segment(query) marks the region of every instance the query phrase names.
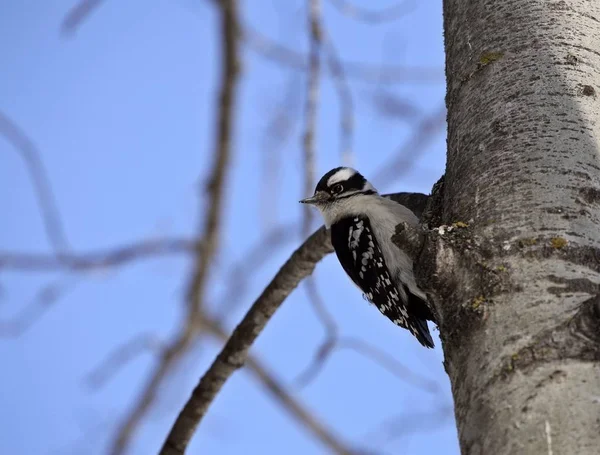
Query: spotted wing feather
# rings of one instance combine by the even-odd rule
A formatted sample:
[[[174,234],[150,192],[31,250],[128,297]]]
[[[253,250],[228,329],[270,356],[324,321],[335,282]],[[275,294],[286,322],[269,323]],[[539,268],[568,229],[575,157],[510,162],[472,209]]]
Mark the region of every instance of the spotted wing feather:
[[[380,247],[374,235],[368,218],[361,216],[353,216],[338,221],[331,226],[331,235],[332,243],[339,261],[347,274],[352,280],[363,292],[366,299],[377,307],[379,311],[397,325],[407,329],[416,337],[421,344],[427,347],[433,347],[433,341],[429,332],[426,319],[411,310],[415,296],[411,295],[405,286],[397,286],[391,276],[386,264]]]

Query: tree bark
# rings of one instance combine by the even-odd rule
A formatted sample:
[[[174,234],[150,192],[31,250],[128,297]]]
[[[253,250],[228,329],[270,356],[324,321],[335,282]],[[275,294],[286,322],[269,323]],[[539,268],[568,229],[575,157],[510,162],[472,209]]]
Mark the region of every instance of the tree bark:
[[[418,279],[436,293],[433,297],[445,353],[445,366],[451,380],[462,454],[599,454],[600,446],[600,0],[444,0],[448,125],[448,154],[446,175],[430,203],[438,202],[442,222],[452,227],[429,231],[421,256]]]

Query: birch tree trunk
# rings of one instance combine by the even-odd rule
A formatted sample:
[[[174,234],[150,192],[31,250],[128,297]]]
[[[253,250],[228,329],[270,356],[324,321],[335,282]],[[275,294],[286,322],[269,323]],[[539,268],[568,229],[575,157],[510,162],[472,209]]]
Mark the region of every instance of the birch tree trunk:
[[[418,271],[423,281],[435,276],[439,286],[435,300],[445,352],[445,363],[452,385],[462,454],[600,454],[600,0],[444,0],[448,122],[448,163],[444,182],[436,194],[443,224],[459,223],[452,228],[433,233],[423,254],[430,262]]]

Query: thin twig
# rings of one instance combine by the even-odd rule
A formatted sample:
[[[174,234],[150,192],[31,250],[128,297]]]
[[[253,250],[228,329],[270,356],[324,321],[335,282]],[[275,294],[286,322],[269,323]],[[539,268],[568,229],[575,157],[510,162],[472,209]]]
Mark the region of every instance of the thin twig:
[[[358,62],[340,62],[345,72],[350,77],[373,83],[443,83],[445,79],[442,68],[411,68],[399,66],[378,66],[373,64]],[[288,48],[261,34],[257,30],[246,25],[243,30],[244,42],[259,54],[269,59],[296,69],[305,71],[309,70],[308,58],[299,52]],[[368,11],[349,6],[345,0],[329,0],[340,10],[368,22],[379,22],[390,19],[396,19],[411,11],[414,5],[413,1],[405,1],[399,4],[391,6],[380,11]],[[67,35],[73,34],[85,19],[101,4],[103,0],[82,0],[68,12],[61,26],[62,34]]]
[[[84,20],[88,18],[92,12],[96,10],[99,7],[103,0],[81,0],[73,6],[68,12],[63,20],[60,28],[63,35],[70,35],[75,33]]]
[[[269,232],[234,263],[229,268],[227,289],[223,298],[217,299],[220,303],[216,314],[223,316],[231,313],[244,301],[241,297],[244,293],[247,287],[248,283],[254,275],[267,261],[271,259],[278,249],[294,238],[293,234],[298,222],[293,223],[277,226]]]
[[[302,372],[298,374],[296,378],[293,382],[295,386],[301,389],[307,386],[316,379],[321,372],[322,372],[331,356],[333,350],[337,341],[337,336],[330,336],[328,334],[313,356],[312,360]]]
[[[329,448],[332,453],[343,455],[349,455],[355,452],[344,444],[327,429],[323,423],[318,420],[285,390],[282,384],[275,379],[255,358],[249,357],[246,362],[249,369],[252,370],[264,385],[266,390],[275,397],[302,423],[325,445]]]
[[[7,116],[0,111],[0,135],[3,135],[7,140],[18,151],[25,163],[33,184],[35,192],[42,215],[46,234],[50,243],[57,254],[63,254],[69,249],[68,244],[67,237],[49,179],[43,165],[40,153],[26,133],[22,130]]]
[[[416,4],[415,0],[406,0],[382,9],[378,11],[358,7],[346,0],[328,0],[340,13],[362,22],[373,24],[378,24],[384,22],[396,20],[415,10]]]
[[[390,417],[381,422],[376,429],[372,429],[364,435],[362,439],[366,441],[379,440],[386,443],[399,439],[409,434],[413,434],[419,432],[431,432],[442,427],[445,423],[451,421],[453,414],[453,406],[451,405],[444,405],[433,411],[422,411],[412,410],[408,412]]]
[[[68,278],[65,280],[57,280],[41,288],[30,302],[14,316],[6,320],[0,320],[0,338],[15,338],[22,335],[37,321],[62,297],[69,291],[73,289],[76,283],[73,279]]]
[[[438,395],[442,392],[440,384],[434,380],[423,376],[414,372],[392,356],[375,346],[363,340],[347,337],[341,337],[335,347],[335,349],[340,350],[349,349],[371,360],[379,365],[397,378],[415,387],[434,395]]]
[[[22,271],[53,272],[61,270],[76,272],[84,272],[119,267],[134,261],[155,257],[185,253],[199,253],[201,243],[194,239],[170,239],[148,240],[124,246],[114,247],[104,250],[79,253],[66,253],[56,256],[52,254],[36,253],[4,252],[0,250],[0,269],[10,269]]]
[[[145,353],[160,353],[163,348],[163,344],[155,334],[144,333],[138,335],[121,345],[110,353],[108,357],[89,373],[85,379],[85,383],[92,389],[98,389],[103,386],[124,367],[136,358]]]
[[[306,409],[284,386],[255,356],[249,356],[245,363],[246,367],[253,373],[262,384],[267,392],[271,395],[296,419],[308,429],[327,447],[334,453],[339,454],[349,454],[353,451],[347,447],[321,422]],[[222,327],[215,321],[207,322],[208,330],[223,342],[227,342],[228,336]]]
[[[444,83],[445,77],[442,68],[426,68],[395,66],[382,66],[361,62],[339,62],[348,77],[372,83],[410,83],[421,84]],[[283,65],[302,71],[309,71],[308,56],[282,45],[267,37],[257,30],[246,25],[243,30],[244,42],[247,46],[262,56],[278,64]]]
[[[252,306],[242,321],[236,328],[222,350],[202,378],[176,420],[164,444],[161,454],[165,455],[176,454],[183,454],[199,423],[225,382],[245,361],[250,347],[275,312],[302,279],[312,273],[317,262],[332,250],[326,231],[323,227],[308,238],[301,247],[296,250]]]
[[[337,335],[328,337],[321,345],[314,357],[312,361],[303,372],[298,375],[295,381],[296,386],[302,388],[306,386],[315,379],[325,366],[330,357],[335,351],[344,350],[351,350],[362,356],[371,360],[386,370],[400,380],[409,384],[414,387],[434,395],[441,394],[441,387],[436,381],[415,373],[392,356],[365,341],[350,337],[337,337]]]
[[[344,68],[339,59],[332,37],[323,29],[323,40],[325,44],[328,65],[337,91],[340,105],[340,154],[341,162],[350,167],[353,163],[353,141],[354,119],[354,105],[350,88],[346,77]]]
[[[219,231],[222,216],[223,192],[232,148],[234,117],[234,110],[238,77],[240,68],[238,42],[239,32],[236,0],[219,0],[218,5],[221,11],[221,37],[223,49],[221,73],[220,77],[221,83],[218,100],[217,138],[215,146],[213,166],[210,175],[210,179],[206,187],[208,208],[208,212],[203,220],[202,253],[197,259],[188,292],[187,299],[189,307],[189,319],[193,319],[200,309],[210,267],[217,251]]]
[[[281,157],[283,147],[291,137],[294,128],[299,117],[299,110],[301,100],[299,87],[299,73],[290,71],[289,80],[283,95],[271,113],[267,115],[267,122],[263,135],[261,148],[262,154],[262,171],[259,203],[260,207],[260,218],[263,230],[268,228],[277,222],[277,198],[280,194],[281,174]]]
[[[326,308],[322,298],[321,298],[316,284],[316,280],[312,279],[306,279],[306,291],[310,300],[313,302],[313,307],[318,318],[322,323],[326,332],[326,337],[335,337],[338,332],[338,328],[334,318]]]
[[[316,166],[315,140],[317,124],[320,77],[321,41],[322,36],[320,12],[321,7],[320,0],[307,0],[309,40],[309,71],[307,77],[307,85],[305,107],[305,122],[303,138],[303,149],[304,179],[303,198],[311,195],[314,189],[315,182]],[[302,207],[303,215],[303,221],[301,227],[301,234],[303,238],[309,234],[313,217],[312,207]]]
[[[313,193],[316,173],[316,160],[315,141],[318,119],[319,90],[321,73],[321,52],[323,31],[321,21],[321,0],[307,0],[307,25],[309,41],[309,71],[307,77],[305,108],[305,121],[303,139],[303,149],[304,179],[303,197],[308,197]],[[309,276],[305,282],[310,304],[328,331],[330,323],[314,282]],[[303,213],[303,220],[301,226],[301,238],[306,238],[310,232],[313,216],[313,207],[302,206],[301,209]]]
[[[443,103],[436,111],[422,119],[414,129],[409,139],[393,154],[394,158],[390,161],[384,164],[379,171],[374,174],[373,180],[379,186],[383,186],[407,174],[414,166],[418,160],[421,154],[425,152],[428,145],[437,137],[435,133],[443,131],[446,121],[446,107]]]
[[[387,90],[379,87],[372,95],[372,102],[376,113],[380,115],[383,119],[392,121],[397,125],[397,120],[412,121],[420,118],[421,112],[415,102],[404,99],[394,94],[391,90]]]
[[[309,381],[313,374],[321,368],[318,364],[321,359],[325,361],[332,344],[337,338],[339,330],[334,318],[327,310],[317,288],[315,277],[309,275],[304,282],[304,286],[310,303],[317,317],[325,330],[325,338],[319,349],[315,355],[315,361],[312,365],[317,369],[309,368],[305,374],[306,378],[297,380],[300,382]]]
[[[127,447],[135,431],[156,400],[160,386],[175,364],[183,357],[190,347],[195,338],[195,332],[188,330],[184,330],[174,341],[170,343],[162,353],[154,370],[150,375],[139,397],[120,426],[109,452],[113,455],[119,455],[123,453]]]

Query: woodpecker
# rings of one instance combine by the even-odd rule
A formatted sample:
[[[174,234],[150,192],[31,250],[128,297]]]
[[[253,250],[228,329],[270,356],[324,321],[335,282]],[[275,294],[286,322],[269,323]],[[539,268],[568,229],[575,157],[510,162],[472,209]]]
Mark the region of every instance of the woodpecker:
[[[401,221],[417,227],[419,220],[410,209],[383,196],[356,170],[348,167],[337,167],[324,175],[318,183],[313,196],[299,202],[315,206],[319,210],[330,233],[331,241],[339,261],[348,276],[361,290],[366,299],[377,307],[379,311],[397,325],[409,330],[423,346],[433,349],[434,345],[426,320],[435,320],[427,304],[427,296],[416,284],[413,271],[413,263],[409,256],[391,241],[396,227]]]

